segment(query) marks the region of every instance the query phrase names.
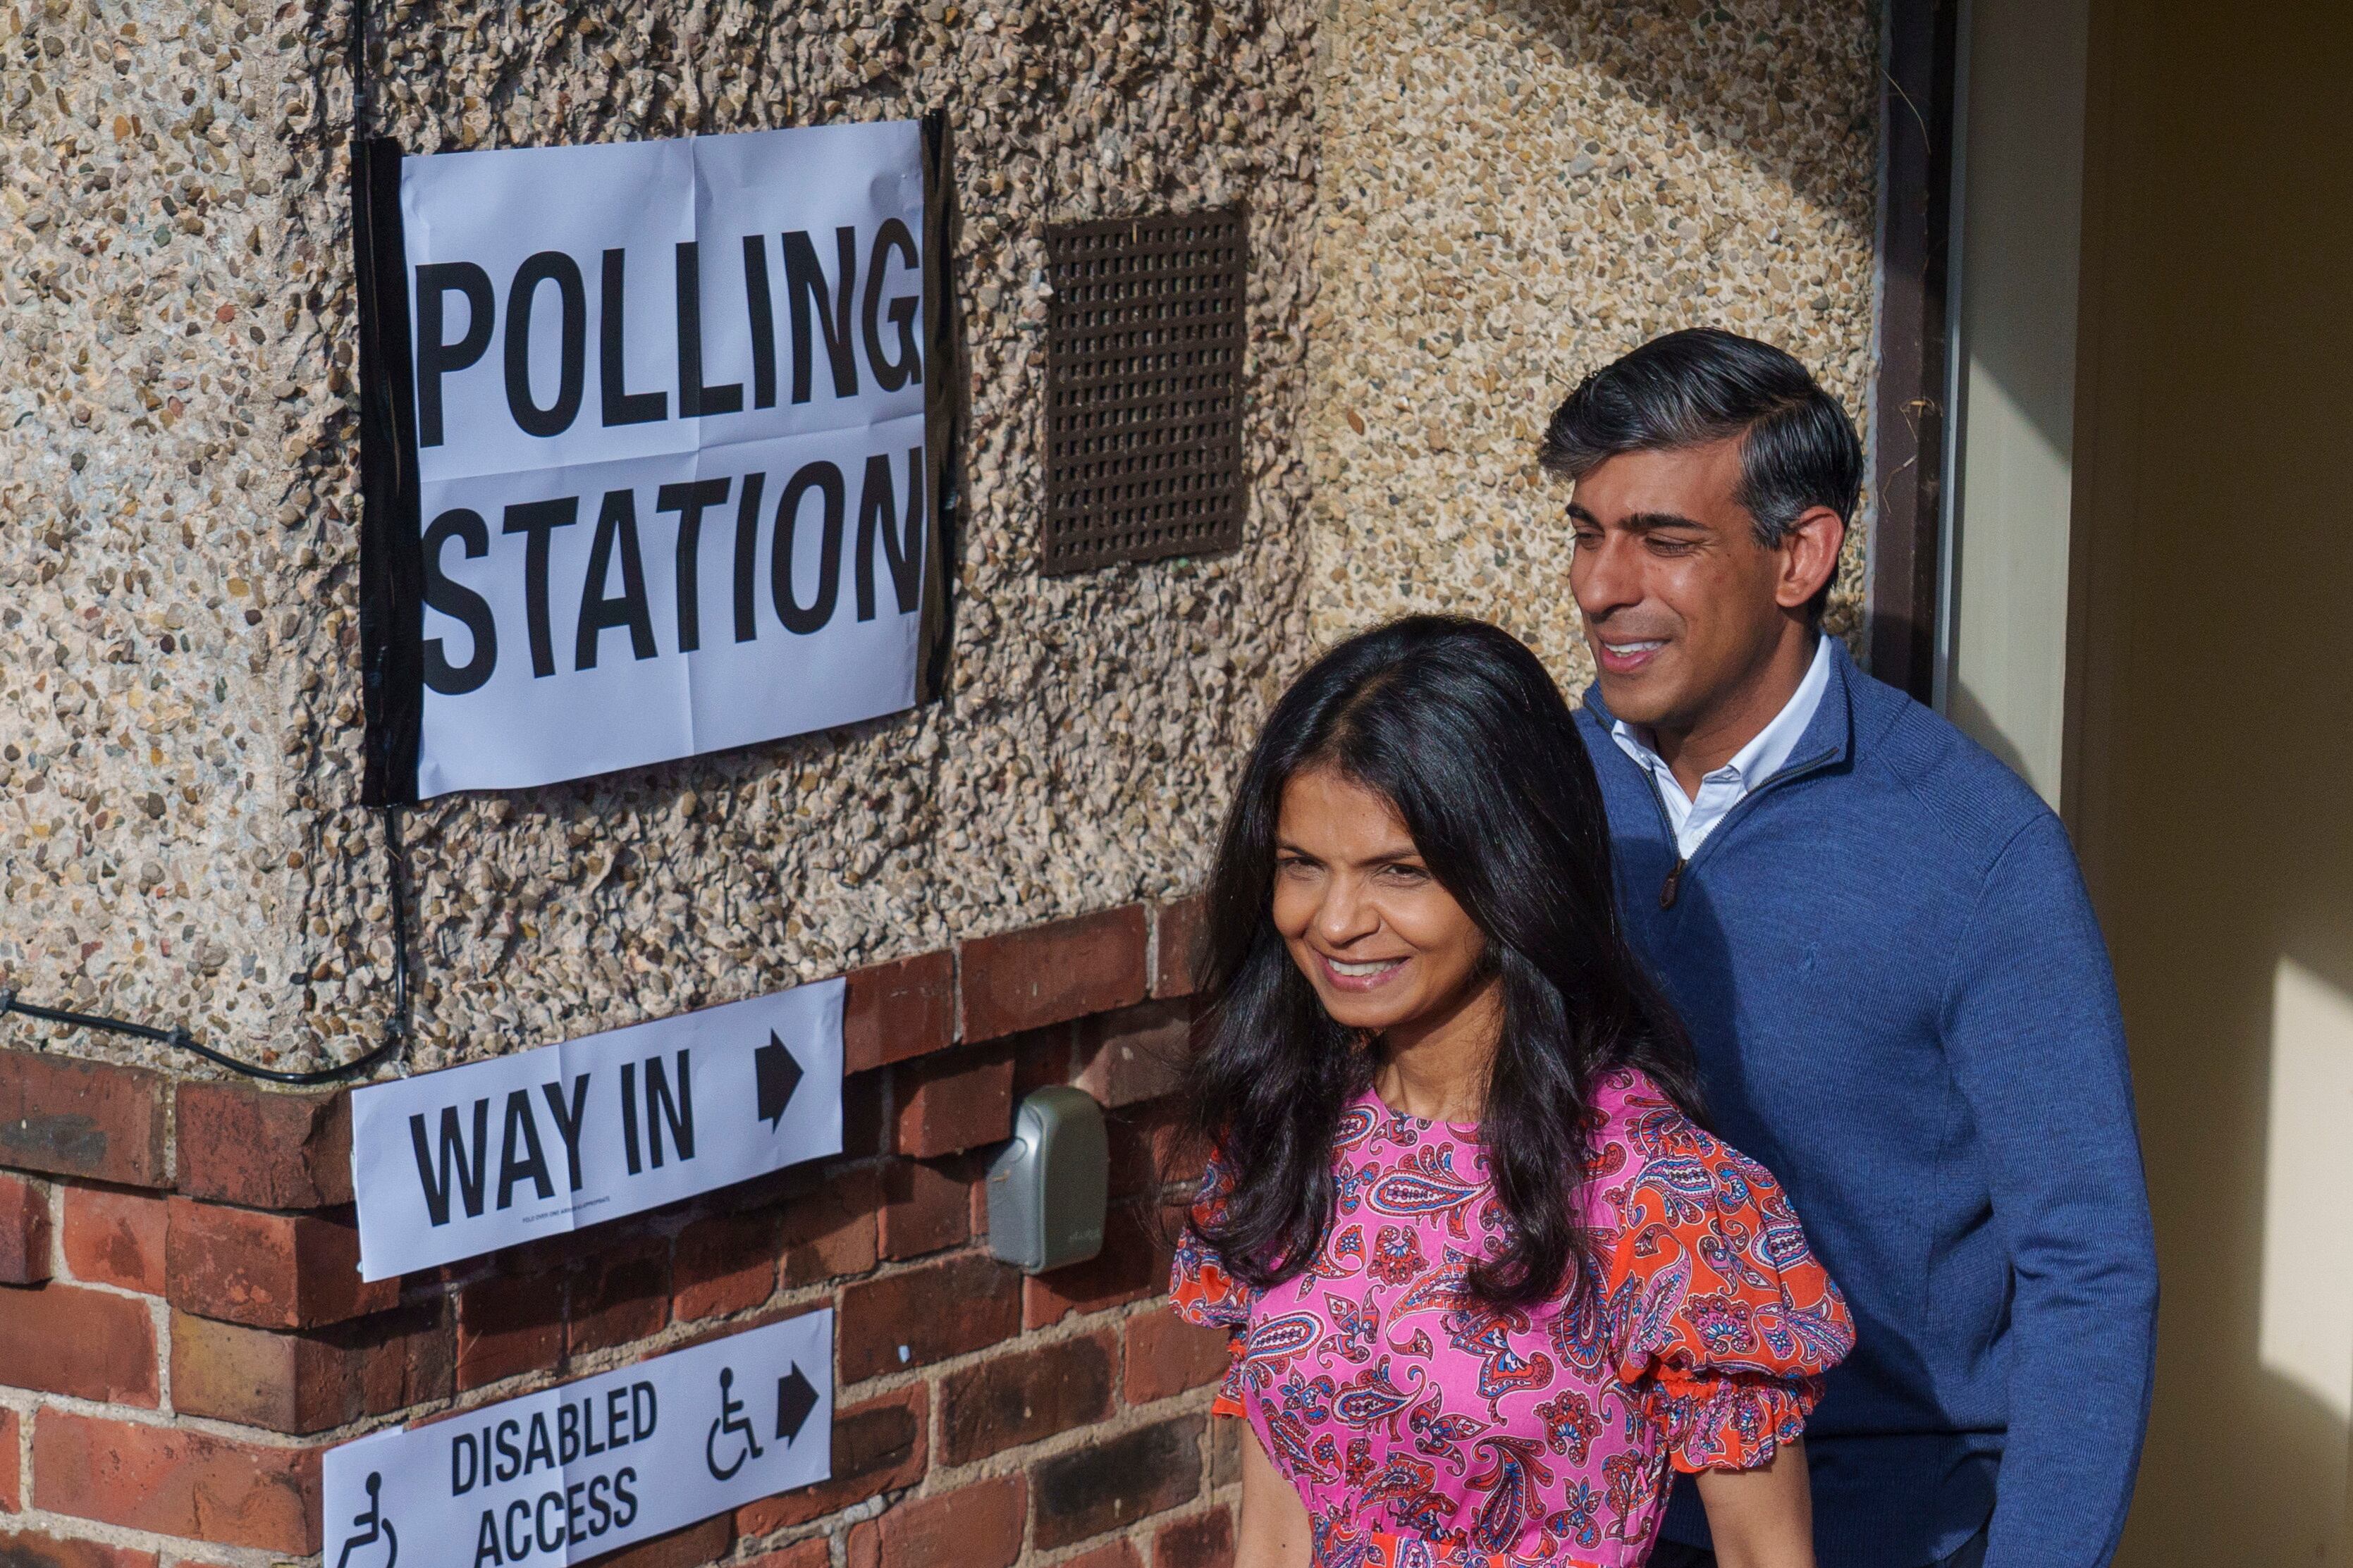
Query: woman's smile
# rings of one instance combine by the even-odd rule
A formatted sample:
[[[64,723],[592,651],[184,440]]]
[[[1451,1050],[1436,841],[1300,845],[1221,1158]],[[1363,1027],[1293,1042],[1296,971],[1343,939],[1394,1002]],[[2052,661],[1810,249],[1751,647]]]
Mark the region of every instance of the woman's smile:
[[[1359,994],[1375,990],[1397,977],[1410,959],[1404,956],[1363,960],[1344,960],[1319,951],[1314,954],[1325,973],[1325,979],[1335,989]]]

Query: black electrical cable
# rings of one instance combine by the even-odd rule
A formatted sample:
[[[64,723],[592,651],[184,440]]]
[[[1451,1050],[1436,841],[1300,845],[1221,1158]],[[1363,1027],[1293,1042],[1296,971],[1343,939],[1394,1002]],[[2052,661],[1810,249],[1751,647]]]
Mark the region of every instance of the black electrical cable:
[[[389,904],[394,933],[394,998],[379,1044],[355,1059],[329,1068],[300,1072],[273,1069],[247,1062],[196,1041],[184,1026],[159,1027],[109,1016],[41,1006],[19,1001],[14,989],[0,988],[0,1017],[16,1015],[47,1023],[118,1034],[156,1042],[192,1054],[237,1073],[262,1080],[291,1086],[319,1086],[361,1076],[398,1053],[410,1035],[410,957],[407,945],[404,856],[396,806],[380,807],[385,832],[389,881]]]

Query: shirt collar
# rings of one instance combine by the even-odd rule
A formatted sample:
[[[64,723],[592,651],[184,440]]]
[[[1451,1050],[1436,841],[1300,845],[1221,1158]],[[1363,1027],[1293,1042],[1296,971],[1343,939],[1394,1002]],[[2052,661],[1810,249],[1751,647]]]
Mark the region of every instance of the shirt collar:
[[[1705,777],[1733,781],[1744,790],[1753,789],[1780,771],[1788,763],[1818,713],[1831,681],[1834,638],[1818,635],[1816,649],[1804,677],[1781,710],[1726,763]],[[1621,719],[1611,718],[1611,736],[1652,772],[1670,771],[1652,746],[1646,728],[1638,729]]]

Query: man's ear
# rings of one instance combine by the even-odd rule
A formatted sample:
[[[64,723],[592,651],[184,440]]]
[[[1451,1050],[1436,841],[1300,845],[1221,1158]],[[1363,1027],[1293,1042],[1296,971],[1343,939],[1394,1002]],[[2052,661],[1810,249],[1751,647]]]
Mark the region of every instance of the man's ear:
[[[1835,574],[1847,526],[1832,509],[1817,505],[1798,515],[1785,533],[1778,549],[1782,558],[1776,594],[1777,603],[1786,609],[1800,609],[1815,596]]]

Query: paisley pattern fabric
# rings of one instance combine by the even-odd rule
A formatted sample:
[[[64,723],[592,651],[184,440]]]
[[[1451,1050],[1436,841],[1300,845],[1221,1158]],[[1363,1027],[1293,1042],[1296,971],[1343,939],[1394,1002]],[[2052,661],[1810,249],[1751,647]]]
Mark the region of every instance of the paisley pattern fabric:
[[[1500,1249],[1508,1220],[1492,1192],[1475,1127],[1394,1114],[1370,1091],[1345,1110],[1335,1148],[1335,1214],[1311,1267],[1263,1294],[1240,1284],[1189,1226],[1173,1264],[1172,1304],[1187,1321],[1229,1330],[1234,1356],[1215,1408],[1248,1418],[1272,1463],[1299,1489],[1313,1521],[1317,1568],[1631,1568],[1649,1557],[1672,1469],[1754,1468],[1799,1433],[1826,1372],[1852,1347],[1852,1319],[1771,1173],[1697,1128],[1641,1075],[1623,1071],[1598,1085],[1584,1199],[1599,1288],[1531,1310],[1497,1312],[1469,1303],[1461,1289],[1470,1264]],[[1192,1210],[1196,1226],[1208,1222],[1231,1182],[1213,1160]]]

